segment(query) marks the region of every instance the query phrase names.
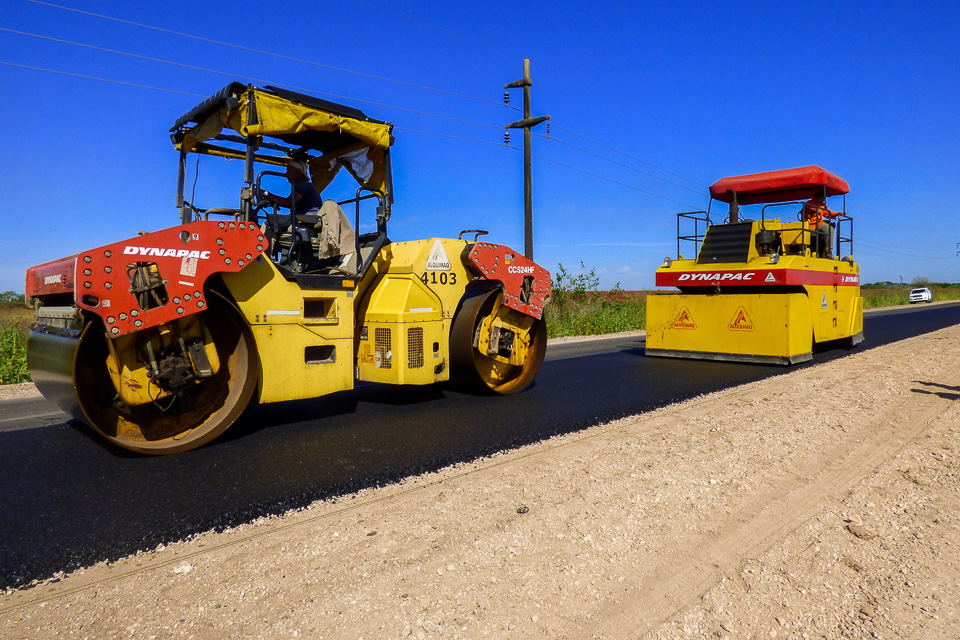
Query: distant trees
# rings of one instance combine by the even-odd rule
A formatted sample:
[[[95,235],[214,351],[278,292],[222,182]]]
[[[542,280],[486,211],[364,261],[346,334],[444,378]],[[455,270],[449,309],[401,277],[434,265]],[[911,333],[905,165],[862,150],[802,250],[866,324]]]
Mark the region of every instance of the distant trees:
[[[13,292],[15,291],[6,291],[1,293],[0,294],[0,302],[18,302],[22,303],[26,300],[24,294]]]
[[[917,276],[912,281],[912,285],[915,287],[924,287],[930,285],[931,281],[927,277]]]

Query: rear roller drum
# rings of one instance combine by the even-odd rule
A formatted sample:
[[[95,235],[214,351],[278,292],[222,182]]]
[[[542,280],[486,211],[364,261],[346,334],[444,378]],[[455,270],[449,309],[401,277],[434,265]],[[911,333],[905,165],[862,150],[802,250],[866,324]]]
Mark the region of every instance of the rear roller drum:
[[[211,441],[227,429],[240,415],[249,403],[257,385],[259,370],[253,338],[235,306],[215,295],[209,295],[209,308],[203,312],[203,320],[212,338],[221,364],[215,375],[172,396],[150,403],[130,407],[117,401],[117,393],[106,365],[109,354],[105,336],[98,325],[89,324],[81,335],[76,357],[75,380],[78,401],[86,422],[106,438],[125,449],[145,454],[169,454],[191,450]]]
[[[503,294],[499,289],[464,299],[454,321],[450,337],[453,371],[456,379],[471,384],[478,385],[495,393],[505,395],[521,392],[531,385],[541,366],[546,352],[547,333],[545,320],[528,316],[503,305]]]

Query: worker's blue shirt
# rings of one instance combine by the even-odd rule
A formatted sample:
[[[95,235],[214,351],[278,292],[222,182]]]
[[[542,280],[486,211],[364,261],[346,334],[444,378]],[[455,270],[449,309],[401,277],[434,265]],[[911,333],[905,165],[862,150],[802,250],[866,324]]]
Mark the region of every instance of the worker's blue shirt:
[[[322,203],[322,199],[319,192],[310,180],[302,180],[293,185],[294,192],[301,196],[295,207],[294,214],[299,215],[321,208]]]

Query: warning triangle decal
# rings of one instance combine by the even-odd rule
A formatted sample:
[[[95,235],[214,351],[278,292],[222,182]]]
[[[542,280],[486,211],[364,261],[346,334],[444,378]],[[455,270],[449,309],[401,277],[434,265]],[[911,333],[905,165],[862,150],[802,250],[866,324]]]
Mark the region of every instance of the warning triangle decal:
[[[744,307],[740,306],[737,310],[732,319],[728,325],[728,330],[739,331],[754,331],[755,328]]]
[[[824,291],[821,306],[822,309],[827,309],[828,305],[826,291]]]
[[[685,306],[683,306],[680,311],[673,325],[673,328],[678,329],[696,329],[697,326],[690,313],[689,309]]]
[[[768,272],[768,273],[765,279],[765,282],[776,282],[776,279],[772,272]]]
[[[425,269],[431,271],[449,271],[452,267],[451,263],[440,239],[435,239],[435,241],[425,265]]]

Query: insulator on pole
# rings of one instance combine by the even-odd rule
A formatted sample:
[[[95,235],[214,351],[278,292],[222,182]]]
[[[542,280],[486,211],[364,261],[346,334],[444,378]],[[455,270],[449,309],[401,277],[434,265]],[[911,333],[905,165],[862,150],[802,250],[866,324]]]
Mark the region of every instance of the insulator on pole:
[[[510,142],[510,133],[507,129],[504,133],[504,144],[508,146],[509,146]]]
[[[509,107],[509,91],[505,89],[504,94],[504,104]]]
[[[550,123],[551,122],[547,121],[546,126],[546,137],[549,138],[550,138]]]

